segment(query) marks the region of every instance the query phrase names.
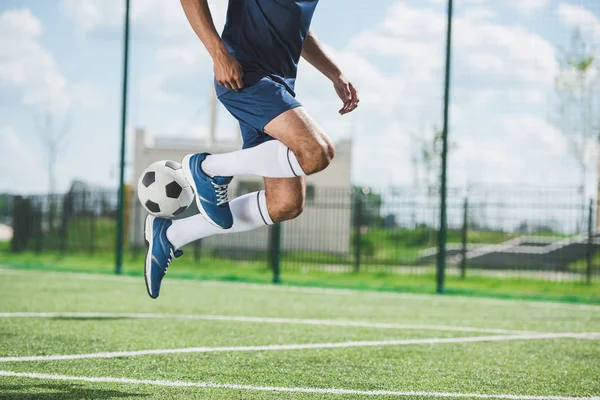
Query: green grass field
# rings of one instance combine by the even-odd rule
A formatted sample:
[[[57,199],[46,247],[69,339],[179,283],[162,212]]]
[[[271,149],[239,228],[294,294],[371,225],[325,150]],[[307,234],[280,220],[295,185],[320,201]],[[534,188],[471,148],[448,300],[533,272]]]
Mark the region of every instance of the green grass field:
[[[528,275],[490,276],[477,275],[478,271],[467,270],[467,279],[463,280],[449,269],[446,280],[446,294],[484,297],[560,301],[577,303],[600,304],[600,278],[595,274],[590,285],[583,282],[583,274],[579,280],[557,279],[543,275],[536,279]],[[422,293],[433,293],[435,289],[435,275],[432,267],[423,273],[422,267],[412,268],[406,266],[403,273],[393,273],[388,266],[380,266],[368,265],[359,273],[330,270],[314,270],[312,264],[293,263],[283,260],[281,280],[284,285],[338,288],[380,291]],[[272,272],[267,266],[267,261],[250,261],[219,259],[203,256],[198,261],[194,260],[193,250],[174,262],[169,272],[169,276],[185,279],[230,281],[260,283],[268,283],[272,281]],[[63,255],[48,252],[39,254],[33,252],[11,253],[5,243],[0,242],[0,264],[15,268],[31,270],[48,270],[68,272],[86,272],[106,274],[112,274],[114,270],[114,255],[108,253],[84,254],[70,253]],[[123,274],[131,276],[142,276],[143,251],[136,256],[127,252],[124,259]]]
[[[0,399],[165,399],[169,398],[228,399],[321,399],[406,398],[417,399],[447,397],[535,400],[555,395],[565,399],[600,397],[600,306],[587,305],[361,291],[292,287],[213,281],[181,280],[168,275],[159,300],[148,299],[142,277],[119,277],[106,275],[0,268]]]

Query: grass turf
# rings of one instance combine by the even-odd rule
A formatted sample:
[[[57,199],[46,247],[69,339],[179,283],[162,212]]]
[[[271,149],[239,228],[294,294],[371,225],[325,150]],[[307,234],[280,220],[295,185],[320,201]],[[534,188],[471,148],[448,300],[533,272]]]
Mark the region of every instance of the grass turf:
[[[163,354],[118,358],[0,363],[0,370],[91,377],[105,377],[285,387],[499,394],[585,396],[600,396],[600,340],[560,339],[512,341],[276,351]],[[160,298],[154,302],[147,297],[142,278],[1,269],[0,274],[0,312],[82,312],[199,314],[334,320],[348,320],[400,324],[456,326],[548,332],[600,332],[600,307],[564,304],[396,294],[361,291],[332,291],[251,284],[179,280],[167,275]],[[0,357],[87,353],[92,352],[189,347],[244,346],[279,344],[476,336],[494,334],[413,329],[377,329],[373,328],[270,323],[171,319],[138,319],[119,317],[12,318],[0,318]],[[218,388],[180,388],[118,383],[94,383],[8,377],[0,377],[0,399],[99,398],[134,399],[138,398],[297,399],[365,398],[358,395],[279,393]]]
[[[590,284],[586,284],[583,279],[573,280],[559,276],[546,276],[542,274],[537,278],[526,273],[504,276],[486,276],[476,275],[477,271],[467,271],[467,278],[463,280],[449,271],[446,277],[446,293],[451,294],[486,297],[560,301],[579,303],[600,304],[600,280],[596,274]],[[334,266],[329,270],[314,270],[310,264],[304,265],[283,261],[281,278],[284,285],[307,286],[418,293],[433,293],[435,289],[435,274],[432,268],[425,272],[423,267],[403,267],[402,273],[393,273],[385,266],[367,266],[358,273],[337,271]],[[168,274],[177,278],[265,283],[272,281],[272,273],[266,266],[266,261],[247,261],[220,259],[204,257],[194,261],[193,251],[174,262]],[[100,253],[95,255],[70,253],[63,256],[54,253],[45,253],[37,254],[32,252],[16,253],[9,252],[6,244],[0,243],[0,264],[23,269],[34,269],[113,274],[114,254]],[[124,259],[123,271],[125,275],[142,276],[143,255],[141,251],[136,257],[127,253]]]

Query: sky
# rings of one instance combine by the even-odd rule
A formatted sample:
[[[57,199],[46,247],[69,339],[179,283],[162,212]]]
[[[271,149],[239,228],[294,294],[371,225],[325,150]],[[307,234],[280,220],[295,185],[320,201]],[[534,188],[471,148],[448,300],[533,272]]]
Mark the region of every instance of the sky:
[[[600,0],[455,0],[451,85],[449,186],[516,185],[543,187],[573,187],[581,184],[581,172],[569,149],[569,133],[557,119],[555,80],[559,70],[557,58],[568,43],[573,30],[579,27],[585,40],[600,49]],[[47,156],[43,138],[50,128],[66,134],[58,149],[57,188],[65,192],[74,178],[109,188],[117,187],[122,73],[122,37],[124,0],[1,0],[0,5],[0,143],[0,192],[41,193],[48,189]],[[353,139],[353,182],[377,188],[423,182],[412,161],[421,143],[442,125],[446,19],[446,0],[322,0],[318,7],[311,27],[361,94],[361,105],[353,114],[338,116],[340,105],[330,82],[304,61],[299,66],[297,97],[334,140]],[[127,182],[135,182],[131,169],[134,128],[144,128],[150,135],[178,137],[208,136],[209,96],[212,86],[212,61],[187,23],[178,0],[132,0],[132,28],[127,135]],[[235,120],[220,106],[218,137],[232,140],[238,133]],[[219,32],[224,24],[227,1],[213,0],[209,2]],[[590,194],[596,181],[596,163],[590,150],[587,189]]]

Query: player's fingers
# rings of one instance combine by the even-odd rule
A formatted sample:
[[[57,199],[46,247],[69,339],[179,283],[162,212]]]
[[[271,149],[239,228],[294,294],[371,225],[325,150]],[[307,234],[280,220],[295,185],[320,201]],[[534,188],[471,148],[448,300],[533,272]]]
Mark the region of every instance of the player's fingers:
[[[223,82],[223,85],[228,89],[233,90],[232,86],[227,82]]]
[[[339,113],[343,115],[344,114],[347,112],[348,107],[349,103],[348,101],[344,101],[342,108],[339,111]]]
[[[351,96],[344,104],[343,111],[344,109],[344,113],[345,113],[349,112],[352,106],[353,102],[353,100]]]
[[[351,111],[355,110],[358,106],[358,104],[360,100],[356,97],[355,97],[352,102],[350,110]]]
[[[349,108],[351,104],[350,102],[345,102],[342,108],[339,112],[342,116],[343,115],[349,112]]]
[[[360,102],[359,94],[357,90],[356,90],[352,84],[350,84],[350,89],[352,93],[353,101],[356,105],[357,104]]]
[[[230,86],[231,86],[234,91],[239,92],[240,88],[239,88],[236,80],[233,79],[229,81]]]
[[[347,103],[351,101],[352,99],[352,92],[350,89],[349,85],[345,85],[344,92],[344,102]]]
[[[241,90],[244,86],[242,78],[241,77],[237,79],[236,82],[239,90]]]

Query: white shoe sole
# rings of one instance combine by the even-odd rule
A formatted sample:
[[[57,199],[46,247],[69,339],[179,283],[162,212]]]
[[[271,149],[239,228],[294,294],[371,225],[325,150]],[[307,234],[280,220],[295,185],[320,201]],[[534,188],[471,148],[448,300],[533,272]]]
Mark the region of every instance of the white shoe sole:
[[[203,217],[212,225],[220,229],[224,229],[214,221],[210,218],[202,206],[196,187],[194,179],[189,166],[189,160],[193,154],[188,154],[183,158],[182,163],[182,167],[184,176],[192,188],[194,192],[195,196],[195,201],[198,209]]]
[[[147,291],[149,296],[154,299],[159,296],[153,297],[151,293],[151,289],[152,279],[151,275],[152,257],[153,235],[153,222],[156,217],[149,215],[146,217],[144,231],[147,250],[146,255],[144,272]]]

